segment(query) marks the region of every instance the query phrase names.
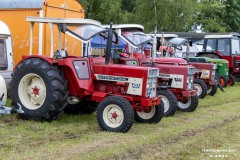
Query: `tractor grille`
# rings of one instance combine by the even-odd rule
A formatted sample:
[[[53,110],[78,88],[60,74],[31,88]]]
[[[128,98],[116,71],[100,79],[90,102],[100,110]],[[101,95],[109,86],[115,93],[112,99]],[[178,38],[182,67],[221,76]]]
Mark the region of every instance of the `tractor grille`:
[[[213,68],[212,73],[211,80],[215,80],[216,71],[217,65],[215,64],[213,64]]]
[[[189,67],[188,70],[188,74],[195,74],[196,69],[193,67]]]
[[[148,72],[148,77],[146,91],[146,97],[151,97],[149,98],[156,97],[156,94],[157,80],[159,72],[159,70],[157,69],[149,69]]]
[[[188,70],[187,84],[187,88],[186,89],[188,90],[193,89],[193,83],[195,71],[195,68],[193,67],[189,67]]]

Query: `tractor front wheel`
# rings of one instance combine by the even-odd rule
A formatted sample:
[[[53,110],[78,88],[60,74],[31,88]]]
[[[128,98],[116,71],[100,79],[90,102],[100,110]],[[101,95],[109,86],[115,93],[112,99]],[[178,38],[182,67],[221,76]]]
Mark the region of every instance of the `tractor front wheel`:
[[[217,85],[217,84],[213,85],[210,85],[207,91],[208,94],[212,96],[214,96],[216,94],[218,86]]]
[[[234,76],[230,75],[228,75],[228,86],[234,86],[235,84],[235,80]]]
[[[204,81],[199,79],[194,79],[194,89],[198,90],[197,91],[197,96],[202,99],[207,95],[207,87]]]
[[[136,122],[145,123],[157,123],[161,120],[164,115],[164,109],[163,102],[161,99],[161,103],[159,105],[153,106],[146,110],[140,111],[142,112],[136,111],[135,112],[135,120]]]
[[[19,108],[20,105],[24,113],[19,115],[24,119],[31,119],[39,121],[51,121],[55,119],[62,114],[64,109],[67,104],[68,91],[67,90],[67,83],[61,73],[57,68],[45,61],[37,58],[31,58],[24,61],[18,65],[12,75],[11,92],[12,104],[14,108]]]
[[[117,132],[127,132],[131,127],[133,123],[134,119],[134,112],[131,104],[124,98],[117,96],[109,96],[111,97],[107,97],[100,102],[97,108],[97,120],[101,128],[106,131]]]
[[[167,90],[158,90],[157,94],[160,96],[163,103],[164,109],[164,116],[173,116],[175,113],[177,109],[177,100],[175,96],[171,91]]]
[[[228,83],[228,79],[226,77],[219,75],[217,75],[216,79],[217,77],[218,81],[222,87],[225,87],[223,88],[227,87]]]
[[[190,97],[183,101],[177,101],[178,110],[181,111],[188,112],[192,112],[197,108],[198,104],[198,97],[197,95],[195,96]]]

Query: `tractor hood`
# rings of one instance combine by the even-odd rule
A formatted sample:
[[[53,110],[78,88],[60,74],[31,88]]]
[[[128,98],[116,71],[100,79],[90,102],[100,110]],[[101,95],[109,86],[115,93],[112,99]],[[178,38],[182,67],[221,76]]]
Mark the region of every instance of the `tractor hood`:
[[[149,97],[151,98],[156,96],[156,91],[157,79],[159,72],[158,68],[148,67],[133,66],[114,64],[105,65],[103,64],[93,64],[93,73],[95,77],[95,80],[101,81],[105,81],[112,82],[120,84],[124,84],[127,88],[126,94],[141,96],[146,98]]]
[[[188,64],[187,61],[181,58],[175,58],[172,57],[168,58],[156,58],[155,62],[157,63],[166,64],[176,64],[179,65],[177,64],[183,65],[187,65]]]

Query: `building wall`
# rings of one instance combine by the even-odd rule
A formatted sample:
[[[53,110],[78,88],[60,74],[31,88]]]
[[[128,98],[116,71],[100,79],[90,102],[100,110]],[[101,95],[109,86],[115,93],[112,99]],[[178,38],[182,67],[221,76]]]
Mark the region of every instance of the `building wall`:
[[[22,55],[28,55],[29,51],[30,27],[30,23],[25,21],[27,16],[34,16],[38,17],[42,16],[44,17],[48,17],[65,18],[63,17],[72,18],[84,18],[84,14],[82,6],[75,0],[45,0],[48,2],[48,6],[43,5],[42,9],[8,9],[0,10],[0,19],[8,25],[11,31],[13,42],[13,48],[14,62],[15,64],[21,59]],[[46,24],[37,24],[37,22],[34,26],[34,35],[33,50],[33,54],[47,55],[48,57],[50,54],[50,35],[49,26]],[[62,33],[62,37],[61,41],[64,48],[68,51],[69,55],[76,55],[81,56],[82,50],[82,43],[70,37],[65,37]],[[54,51],[58,49],[58,31],[56,26],[54,29]]]

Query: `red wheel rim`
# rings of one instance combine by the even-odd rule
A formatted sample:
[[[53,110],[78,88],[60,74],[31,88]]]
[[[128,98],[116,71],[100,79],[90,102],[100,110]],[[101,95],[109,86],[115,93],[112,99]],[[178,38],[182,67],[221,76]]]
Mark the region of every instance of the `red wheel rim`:
[[[223,86],[224,86],[225,82],[223,78],[220,78],[220,85]]]
[[[230,78],[229,77],[228,86],[231,86],[232,84],[232,79]]]

